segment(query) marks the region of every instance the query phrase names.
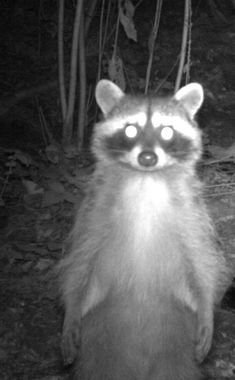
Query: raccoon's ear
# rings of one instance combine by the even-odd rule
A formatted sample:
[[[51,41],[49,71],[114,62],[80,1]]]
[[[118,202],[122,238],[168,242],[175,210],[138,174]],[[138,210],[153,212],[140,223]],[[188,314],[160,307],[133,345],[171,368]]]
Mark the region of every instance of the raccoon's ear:
[[[204,98],[204,94],[203,89],[201,85],[197,83],[191,83],[183,87],[174,95],[174,99],[182,104],[184,108],[185,108],[192,120],[195,115],[199,108],[200,108]]]
[[[120,100],[125,94],[124,93],[117,85],[110,81],[105,79],[99,81],[96,87],[95,94],[96,100],[104,115],[106,116]]]

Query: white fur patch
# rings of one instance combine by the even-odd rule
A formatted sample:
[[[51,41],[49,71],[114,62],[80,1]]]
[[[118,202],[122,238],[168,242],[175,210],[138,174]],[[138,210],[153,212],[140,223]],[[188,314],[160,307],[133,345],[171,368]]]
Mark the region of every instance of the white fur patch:
[[[161,125],[162,115],[158,112],[154,112],[151,118],[151,121],[154,128],[156,128],[160,126]]]
[[[161,223],[165,221],[166,214],[171,213],[170,200],[170,196],[168,188],[165,182],[146,175],[139,176],[129,181],[125,186],[123,194],[123,201],[124,225],[120,228],[124,228],[128,233],[126,244],[126,254],[129,258],[131,264],[134,268],[132,271],[133,275],[138,277],[138,281],[150,283],[155,281],[153,277],[156,273],[156,267],[162,259],[159,259],[156,250],[156,243],[159,237],[159,233],[164,227]],[[145,287],[139,291],[145,290]]]
[[[147,115],[143,112],[139,112],[139,113],[132,115],[128,116],[125,121],[126,122],[130,124],[137,124],[141,127],[144,127],[146,125],[147,121]]]
[[[128,162],[130,164],[134,167],[139,168],[138,160],[138,156],[141,152],[142,150],[140,146],[138,145],[137,144],[131,151],[127,153],[123,156],[123,160],[124,162]]]
[[[169,191],[166,184],[162,180],[157,180],[151,176],[146,176],[146,175],[129,182],[124,191],[124,198],[125,206],[129,216],[130,220],[133,225],[132,231],[134,231],[135,239],[137,246],[142,245],[146,246],[146,241],[150,240],[153,235],[153,231],[154,225],[157,225],[160,218],[161,213],[165,211],[169,204]]]
[[[156,147],[155,150],[155,152],[158,158],[158,161],[156,166],[158,167],[156,168],[164,167],[165,165],[170,163],[170,157],[167,155],[166,155],[165,151],[161,148],[160,147]]]
[[[183,135],[191,138],[194,140],[197,136],[197,130],[191,126],[188,122],[184,121],[182,118],[175,116],[173,117],[171,117],[172,122],[171,126],[172,125],[174,129]]]
[[[161,126],[172,126],[174,130],[178,131],[178,132],[187,137],[191,137],[189,138],[194,139],[197,137],[197,130],[194,128],[187,122],[178,116],[164,115],[158,112],[154,112],[151,118],[151,121],[154,128],[157,128]]]
[[[108,119],[97,124],[96,123],[96,128],[98,132],[99,133],[108,136],[112,135],[117,131],[124,128],[126,124],[136,124],[143,128],[146,124],[147,122],[147,116],[145,112],[138,112],[138,113],[131,115],[121,117],[114,117],[114,118],[110,120]]]

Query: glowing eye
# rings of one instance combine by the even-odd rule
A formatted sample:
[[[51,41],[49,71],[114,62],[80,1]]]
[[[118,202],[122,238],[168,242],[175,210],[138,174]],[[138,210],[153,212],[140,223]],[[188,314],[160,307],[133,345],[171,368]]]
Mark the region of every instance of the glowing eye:
[[[161,131],[161,135],[162,139],[166,141],[170,141],[173,138],[174,132],[172,128],[168,126],[164,127]]]
[[[125,135],[129,138],[134,138],[136,137],[138,132],[137,127],[136,127],[133,125],[128,125],[125,129]]]

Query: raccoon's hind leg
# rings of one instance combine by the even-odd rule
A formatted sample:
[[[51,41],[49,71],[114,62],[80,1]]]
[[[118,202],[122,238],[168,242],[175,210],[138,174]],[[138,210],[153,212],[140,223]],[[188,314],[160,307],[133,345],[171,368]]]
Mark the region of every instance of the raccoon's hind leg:
[[[182,284],[177,286],[179,287],[175,289],[175,294],[176,298],[181,300],[182,303],[188,306],[188,308],[196,313],[197,322],[195,334],[195,355],[198,362],[202,362],[208,353],[211,347],[212,340],[213,334],[213,314],[214,310],[213,305],[213,294],[209,290],[205,291],[204,284],[200,286],[195,284],[194,283],[194,288],[197,289],[197,293],[193,293],[190,287],[183,282]]]
[[[200,309],[198,311],[198,326],[196,336],[196,358],[199,363],[201,363],[207,355],[211,347],[213,335],[214,320],[213,311],[213,306],[211,302],[207,303],[206,305],[206,301],[204,305],[200,305]]]
[[[80,343],[80,332],[81,318],[85,316],[88,311],[92,309],[104,299],[107,293],[108,289],[100,284],[97,278],[93,276],[89,283],[85,287],[82,292],[75,288],[68,293],[66,297],[65,306],[65,317],[63,327],[62,339],[61,344],[61,349],[64,362],[67,365],[71,364],[77,356],[77,350]]]
[[[223,262],[223,257],[221,257],[221,263],[211,263],[210,267],[201,279],[200,281],[201,285],[201,294],[197,309],[197,324],[196,347],[196,357],[199,362],[202,362],[207,355],[211,347],[213,335],[214,325],[214,313],[215,305],[220,303],[227,287],[230,281],[230,276],[228,268],[226,262]],[[210,270],[217,271],[217,268],[222,268],[221,273],[212,273],[213,275],[210,282],[206,282],[202,285],[203,279],[206,279],[206,274],[207,276]],[[210,285],[214,283],[214,286]]]

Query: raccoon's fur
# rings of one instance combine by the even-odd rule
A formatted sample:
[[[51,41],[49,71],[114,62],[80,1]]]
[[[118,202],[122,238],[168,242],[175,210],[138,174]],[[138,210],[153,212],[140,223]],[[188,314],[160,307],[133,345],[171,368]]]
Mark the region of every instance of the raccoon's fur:
[[[182,88],[172,98],[135,97],[124,94],[120,88],[108,80],[101,80],[96,87],[96,98],[105,118],[95,126],[92,148],[97,160],[96,169],[91,180],[86,197],[77,215],[76,222],[70,237],[70,251],[60,264],[61,271],[62,293],[65,309],[65,316],[62,341],[62,351],[65,363],[76,361],[74,379],[90,380],[197,380],[201,378],[199,364],[210,350],[213,332],[213,315],[215,303],[219,302],[228,284],[229,272],[225,257],[217,247],[212,225],[202,198],[202,186],[196,174],[195,167],[201,155],[201,135],[194,117],[203,100],[203,89],[198,83],[192,83]]]

